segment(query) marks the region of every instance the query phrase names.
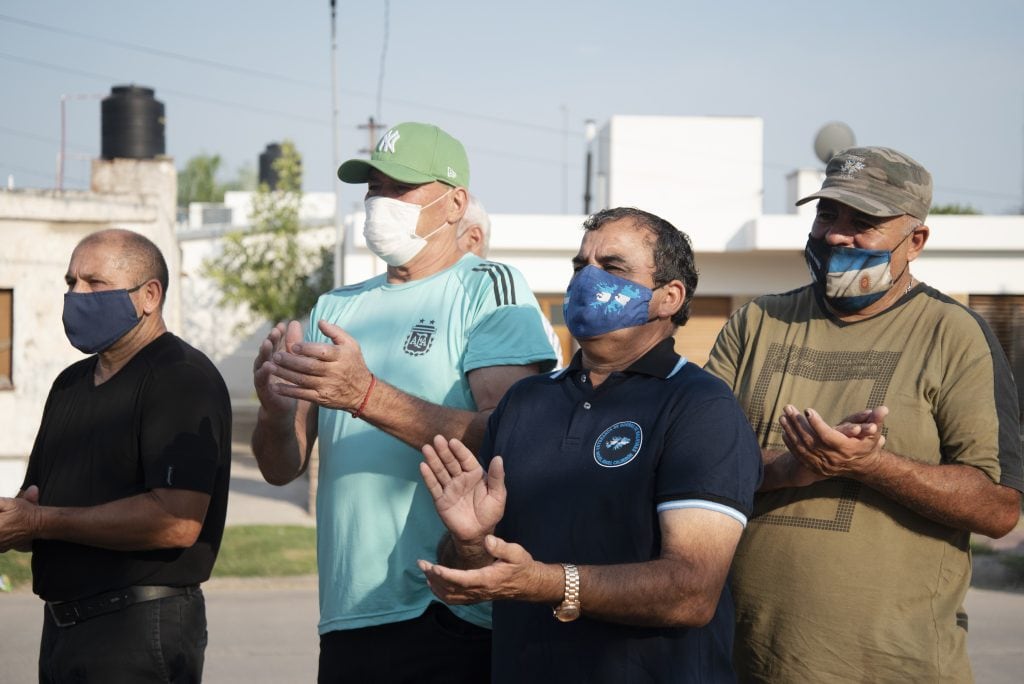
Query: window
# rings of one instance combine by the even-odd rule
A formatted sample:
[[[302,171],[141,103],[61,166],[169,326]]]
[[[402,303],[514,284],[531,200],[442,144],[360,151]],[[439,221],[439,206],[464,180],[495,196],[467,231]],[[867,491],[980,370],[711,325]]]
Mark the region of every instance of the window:
[[[13,357],[13,289],[0,289],[0,390],[11,389],[13,385],[12,365]]]

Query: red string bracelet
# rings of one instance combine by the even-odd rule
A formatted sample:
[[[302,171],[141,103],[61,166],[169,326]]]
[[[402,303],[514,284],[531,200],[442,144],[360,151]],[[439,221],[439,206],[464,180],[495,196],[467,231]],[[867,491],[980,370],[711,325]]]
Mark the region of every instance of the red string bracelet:
[[[359,407],[353,414],[353,418],[360,418],[367,405],[372,391],[376,384],[376,376],[371,372],[371,380],[369,386]]]

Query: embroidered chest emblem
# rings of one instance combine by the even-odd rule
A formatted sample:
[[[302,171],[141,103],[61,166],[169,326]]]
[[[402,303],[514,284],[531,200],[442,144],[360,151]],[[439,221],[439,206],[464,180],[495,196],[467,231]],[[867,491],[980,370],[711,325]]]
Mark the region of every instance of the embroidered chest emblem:
[[[596,440],[594,446],[594,460],[603,467],[617,467],[627,464],[636,457],[642,447],[642,428],[634,421],[623,421],[614,424],[606,429]]]
[[[435,320],[430,320],[428,324],[424,319],[420,319],[418,323],[414,325],[405,340],[403,346],[405,353],[415,356],[421,356],[426,354],[430,349],[433,343],[436,333]]]

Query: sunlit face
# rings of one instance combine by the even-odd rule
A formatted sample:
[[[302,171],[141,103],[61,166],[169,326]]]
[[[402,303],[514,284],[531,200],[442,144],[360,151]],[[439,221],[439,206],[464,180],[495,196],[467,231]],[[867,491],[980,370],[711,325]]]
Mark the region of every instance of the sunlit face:
[[[106,242],[97,242],[93,241],[79,245],[73,252],[65,278],[69,292],[95,292],[118,289],[132,289],[139,285],[141,279],[129,266],[126,260],[116,247]]]
[[[832,199],[819,199],[817,207],[817,212],[811,231],[812,237],[825,239],[829,245],[834,246],[890,251],[895,249],[907,235],[907,231],[912,225],[920,223],[917,219],[908,215],[889,217],[874,217]]]
[[[579,252],[572,259],[574,274],[589,264],[620,277],[650,288],[655,288],[654,277],[655,268],[652,247],[653,237],[648,230],[636,227],[633,219],[628,218],[609,222],[597,230],[587,231],[583,238]]]
[[[418,185],[401,182],[386,175],[375,169],[370,169],[366,198],[385,197],[417,205],[423,207],[417,225],[417,235],[427,235],[445,222],[450,203],[441,198],[452,190],[451,186],[436,181]]]

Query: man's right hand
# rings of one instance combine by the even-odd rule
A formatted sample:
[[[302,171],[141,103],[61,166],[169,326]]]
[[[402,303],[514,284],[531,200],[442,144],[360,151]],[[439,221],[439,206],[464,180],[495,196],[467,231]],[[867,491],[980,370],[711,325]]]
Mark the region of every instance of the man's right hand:
[[[506,498],[503,464],[500,456],[493,459],[486,475],[472,452],[456,439],[446,440],[442,435],[436,435],[433,443],[421,447],[425,460],[420,466],[421,474],[441,519],[450,532],[460,554],[470,548],[482,549],[485,537],[492,533],[503,516]]]
[[[266,364],[275,352],[283,350],[291,352],[291,346],[303,340],[302,325],[294,320],[287,323],[281,322],[275,326],[261,344],[253,366],[254,378],[254,386],[261,405],[261,411],[270,419],[284,419],[293,415],[297,404],[296,399],[284,396],[274,391],[272,385],[277,382]]]

